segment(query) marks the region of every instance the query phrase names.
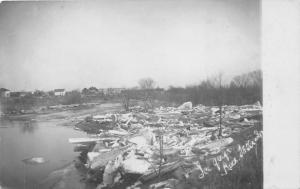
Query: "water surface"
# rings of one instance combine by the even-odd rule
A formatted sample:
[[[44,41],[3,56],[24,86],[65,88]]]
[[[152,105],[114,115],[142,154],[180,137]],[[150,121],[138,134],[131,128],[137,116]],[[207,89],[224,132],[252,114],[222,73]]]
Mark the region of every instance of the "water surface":
[[[0,187],[5,186],[9,188],[31,189],[38,188],[38,183],[53,171],[60,168],[74,160],[77,155],[78,157],[78,152],[73,152],[73,146],[68,143],[68,138],[75,137],[82,137],[87,135],[83,132],[77,131],[70,127],[61,126],[57,121],[42,121],[38,122],[30,120],[15,121],[3,120],[0,120]],[[33,157],[42,157],[49,161],[45,163],[36,165],[25,164],[22,160]]]

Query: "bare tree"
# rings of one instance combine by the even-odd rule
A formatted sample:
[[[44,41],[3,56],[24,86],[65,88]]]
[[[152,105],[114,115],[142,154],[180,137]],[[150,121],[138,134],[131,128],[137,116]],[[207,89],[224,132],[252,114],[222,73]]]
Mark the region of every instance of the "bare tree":
[[[147,90],[151,89],[154,89],[155,85],[155,81],[151,78],[142,78],[144,79],[140,79],[139,82],[138,82],[141,89],[149,89]]]
[[[141,90],[143,91],[143,95],[142,99],[144,102],[144,107],[147,111],[149,108],[153,108],[153,93],[155,86],[155,81],[151,78],[144,78],[140,80],[139,79],[139,83],[138,81]]]
[[[233,78],[232,83],[234,86],[239,87],[244,87],[244,88],[248,86],[249,84],[249,80],[247,76],[248,75],[243,74],[245,75],[240,75]]]
[[[243,87],[245,88],[251,86],[260,86],[262,82],[262,74],[260,70],[256,70],[245,74],[240,75],[233,78],[232,83],[234,85],[237,87]]]

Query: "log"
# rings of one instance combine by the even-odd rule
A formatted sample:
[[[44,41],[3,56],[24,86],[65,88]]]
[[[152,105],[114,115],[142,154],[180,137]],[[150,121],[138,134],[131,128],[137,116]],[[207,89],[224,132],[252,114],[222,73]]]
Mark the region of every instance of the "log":
[[[102,138],[98,138],[94,137],[96,138],[69,138],[69,143],[75,144],[82,143],[90,143],[100,141],[108,140],[115,141],[113,140],[117,140],[120,138],[114,137],[108,137]]]

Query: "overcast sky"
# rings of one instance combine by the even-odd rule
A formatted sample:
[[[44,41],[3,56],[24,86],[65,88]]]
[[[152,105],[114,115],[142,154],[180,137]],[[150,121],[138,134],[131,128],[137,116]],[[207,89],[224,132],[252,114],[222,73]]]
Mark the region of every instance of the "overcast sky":
[[[226,78],[260,68],[260,17],[259,2],[255,0],[205,0],[189,1],[166,0],[162,1],[154,0],[112,0],[114,1],[88,2],[4,2],[0,3],[0,86],[13,90],[32,90],[37,89],[48,90],[56,88],[77,89],[93,86],[100,88],[111,87],[132,87],[137,85],[139,79],[145,77],[152,77],[160,87],[177,86],[184,86],[198,83],[203,80],[222,71]]]

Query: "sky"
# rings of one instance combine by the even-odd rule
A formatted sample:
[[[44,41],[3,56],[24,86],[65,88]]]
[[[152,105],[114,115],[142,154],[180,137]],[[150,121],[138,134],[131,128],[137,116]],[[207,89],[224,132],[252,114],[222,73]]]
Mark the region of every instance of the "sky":
[[[140,78],[151,77],[156,81],[157,86],[166,88],[170,86],[185,86],[198,83],[207,78],[223,72],[224,80],[228,80],[234,76],[254,70],[260,69],[260,2],[256,0],[163,0],[114,0],[110,1],[70,1],[64,2],[56,1],[9,2],[1,2],[0,7],[0,86],[14,91],[21,90],[49,90],[57,88],[76,89],[93,86],[98,88],[117,87],[136,87]]]

